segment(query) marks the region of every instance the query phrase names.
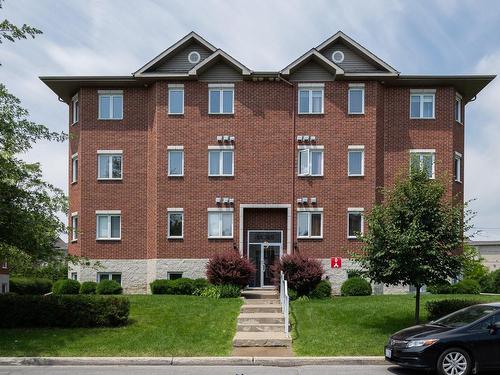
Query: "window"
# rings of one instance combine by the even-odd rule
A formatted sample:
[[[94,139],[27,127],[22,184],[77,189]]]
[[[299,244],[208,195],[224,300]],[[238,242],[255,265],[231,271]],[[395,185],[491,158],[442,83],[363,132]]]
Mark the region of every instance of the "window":
[[[121,240],[121,211],[111,211],[107,212],[103,211],[96,211],[97,221],[97,240]]]
[[[182,177],[184,174],[184,155],[183,146],[168,146],[168,176],[178,177]]]
[[[457,182],[461,182],[461,170],[462,158],[462,154],[455,152],[454,157],[454,180]]]
[[[175,115],[180,115],[184,114],[184,85],[180,84],[168,84],[168,114]]]
[[[2,269],[7,269],[8,267],[8,265],[7,261],[4,260],[1,264]]]
[[[209,176],[234,176],[234,153],[233,149],[209,149]]]
[[[123,119],[123,92],[120,90],[98,90],[99,102],[99,108],[98,119],[105,120],[112,120]]]
[[[297,238],[322,238],[322,229],[323,213],[320,211],[300,211],[297,215]]]
[[[455,115],[455,119],[457,122],[462,123],[462,97],[458,94],[456,95],[455,104],[455,110],[454,108]]]
[[[209,114],[234,114],[234,84],[214,84],[216,85],[209,84]]]
[[[364,114],[364,95],[365,93],[364,84],[350,84],[348,92],[348,114]]]
[[[435,179],[435,150],[410,150],[410,172],[417,171],[425,171],[427,175],[430,179]]]
[[[6,283],[2,283],[1,292],[3,294],[8,293],[8,284]]]
[[[77,123],[79,119],[79,107],[78,94],[75,94],[72,99],[72,123],[73,125]]]
[[[348,239],[356,239],[358,234],[363,234],[363,224],[364,220],[363,215],[364,208],[348,208]]]
[[[299,149],[298,158],[298,176],[323,176],[323,148],[313,148],[309,147],[305,148]]]
[[[415,119],[434,119],[435,115],[435,90],[411,90],[410,118]]]
[[[97,282],[99,282],[103,280],[113,280],[117,282],[121,285],[121,273],[98,273],[97,276]]]
[[[78,178],[78,154],[76,153],[72,155],[72,183],[76,183]]]
[[[71,214],[71,240],[72,242],[77,241],[78,237],[78,214],[79,213],[75,212]]]
[[[183,273],[181,272],[168,272],[167,275],[167,279],[172,280],[174,280],[182,278]]]
[[[299,99],[298,97],[299,105],[299,114],[323,114],[324,94],[324,84],[299,84]]]
[[[112,150],[108,151],[102,150],[98,150],[98,180],[118,180],[122,179],[122,150]]]
[[[208,238],[233,238],[233,212],[222,209],[217,209],[213,210],[213,211],[209,209],[208,216]]]
[[[364,176],[364,146],[348,146],[348,176]]]
[[[192,64],[196,64],[201,60],[201,56],[200,56],[199,52],[195,51],[191,51],[188,55],[188,61]]]
[[[184,215],[183,213],[183,209],[175,209],[171,208],[173,209],[168,209],[168,238],[176,239],[174,238],[183,239],[183,219]]]
[[[71,272],[70,278],[73,280],[78,280],[78,277],[77,272]]]

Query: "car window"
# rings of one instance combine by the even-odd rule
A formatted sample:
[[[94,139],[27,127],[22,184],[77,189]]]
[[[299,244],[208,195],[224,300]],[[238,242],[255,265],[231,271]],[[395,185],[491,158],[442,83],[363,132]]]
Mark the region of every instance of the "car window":
[[[490,326],[494,323],[499,320],[499,316],[497,315],[495,315],[495,316],[487,318],[476,324],[471,327],[470,330],[477,331],[488,331]]]
[[[495,306],[481,305],[476,305],[458,311],[435,321],[434,323],[450,327],[462,327],[481,319],[498,310]]]

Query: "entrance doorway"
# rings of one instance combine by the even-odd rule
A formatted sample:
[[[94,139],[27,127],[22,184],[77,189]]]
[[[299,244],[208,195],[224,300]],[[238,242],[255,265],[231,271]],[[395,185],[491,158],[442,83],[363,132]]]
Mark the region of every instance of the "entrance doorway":
[[[248,258],[255,264],[256,270],[255,278],[249,285],[253,287],[266,287],[273,286],[272,266],[278,261],[282,254],[283,232],[274,230],[248,230]]]

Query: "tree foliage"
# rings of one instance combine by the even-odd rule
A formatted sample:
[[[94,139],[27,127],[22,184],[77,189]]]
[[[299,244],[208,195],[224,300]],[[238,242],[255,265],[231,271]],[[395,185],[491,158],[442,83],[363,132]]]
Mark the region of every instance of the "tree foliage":
[[[42,31],[34,27],[24,24],[20,27],[13,24],[6,19],[0,22],[0,45],[5,40],[12,42],[22,39],[27,39],[27,37],[35,38],[35,36],[42,33]],[[0,9],[2,9],[3,0],[0,0]]]

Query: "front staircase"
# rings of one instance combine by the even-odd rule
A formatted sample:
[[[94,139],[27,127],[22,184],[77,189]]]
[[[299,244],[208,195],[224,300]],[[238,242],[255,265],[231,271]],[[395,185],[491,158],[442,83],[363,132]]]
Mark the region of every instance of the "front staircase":
[[[285,319],[277,290],[265,288],[247,288],[242,293],[244,300],[244,304],[241,309],[238,319],[237,332],[233,340],[233,347],[291,347],[292,340],[285,332]]]

